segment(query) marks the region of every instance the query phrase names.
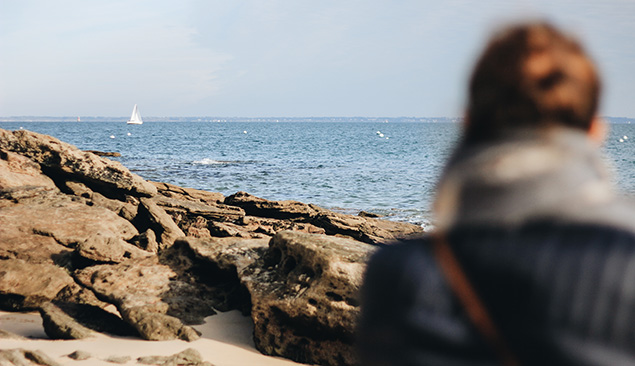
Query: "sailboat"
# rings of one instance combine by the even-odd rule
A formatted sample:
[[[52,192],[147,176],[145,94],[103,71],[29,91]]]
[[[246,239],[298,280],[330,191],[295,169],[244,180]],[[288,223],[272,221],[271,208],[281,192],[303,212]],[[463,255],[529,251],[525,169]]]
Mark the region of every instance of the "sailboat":
[[[127,122],[127,124],[135,124],[139,125],[143,123],[142,119],[138,110],[137,104],[135,104],[130,118]]]

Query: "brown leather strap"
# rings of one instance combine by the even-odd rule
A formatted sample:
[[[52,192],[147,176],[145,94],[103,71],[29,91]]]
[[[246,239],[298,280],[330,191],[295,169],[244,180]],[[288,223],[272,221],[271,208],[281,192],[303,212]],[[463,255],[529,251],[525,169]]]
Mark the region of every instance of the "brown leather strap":
[[[509,366],[519,366],[520,364],[500,333],[481,300],[471,284],[443,234],[437,234],[433,239],[434,252],[438,263],[451,288],[458,298],[472,322],[499,357],[502,365]]]

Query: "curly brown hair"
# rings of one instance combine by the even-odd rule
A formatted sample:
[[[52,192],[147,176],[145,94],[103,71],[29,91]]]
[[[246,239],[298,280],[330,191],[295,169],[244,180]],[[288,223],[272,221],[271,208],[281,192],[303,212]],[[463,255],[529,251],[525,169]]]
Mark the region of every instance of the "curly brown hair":
[[[465,143],[480,142],[495,139],[505,132],[518,127],[540,128],[555,125],[561,125],[588,130],[597,110],[600,91],[600,81],[595,66],[579,42],[544,21],[514,26],[503,30],[493,37],[476,64],[469,85],[467,120],[464,138]]]

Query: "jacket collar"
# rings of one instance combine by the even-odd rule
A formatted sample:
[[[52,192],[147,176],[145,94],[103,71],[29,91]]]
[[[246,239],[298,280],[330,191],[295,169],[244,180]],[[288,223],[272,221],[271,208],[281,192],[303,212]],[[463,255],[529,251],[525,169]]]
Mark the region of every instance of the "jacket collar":
[[[583,132],[566,128],[553,128],[545,131],[517,131],[494,143],[478,146],[459,148],[450,161],[439,184],[435,207],[437,218],[436,226],[441,229],[464,225],[479,225],[512,226],[535,220],[554,220],[572,222],[589,222],[635,229],[632,206],[622,205],[614,191],[609,170],[599,148],[592,143]],[[619,216],[628,212],[632,215],[627,219]]]

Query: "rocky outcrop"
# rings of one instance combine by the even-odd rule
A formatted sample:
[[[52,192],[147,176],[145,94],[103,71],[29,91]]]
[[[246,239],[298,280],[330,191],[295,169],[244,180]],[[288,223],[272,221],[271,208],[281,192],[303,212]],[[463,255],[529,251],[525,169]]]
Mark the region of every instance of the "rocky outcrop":
[[[245,192],[239,192],[225,199],[225,204],[237,206],[243,208],[248,215],[263,218],[284,220],[298,224],[306,224],[313,228],[319,228],[328,235],[334,235],[347,236],[367,243],[374,244],[384,243],[403,238],[421,232],[421,227],[409,224],[375,219],[366,213],[362,216],[345,215],[324,209],[315,205],[292,201],[269,201],[249,194]],[[295,228],[284,228],[289,229],[295,230]]]
[[[376,248],[374,244],[385,243],[422,231],[419,226],[377,219],[372,214],[346,215],[296,201],[271,201],[242,192],[226,197],[221,194],[144,180],[116,162],[76,148],[51,137],[30,132],[0,130],[0,309],[14,311],[40,309],[48,337],[65,339],[91,336],[99,332],[138,336],[149,340],[196,339],[200,336],[191,326],[218,311],[238,309],[254,319],[254,342],[263,353],[286,357],[305,363],[327,365],[352,365],[356,362],[352,348],[355,324],[359,311],[358,291],[367,258]],[[177,355],[154,364],[171,364],[191,355]],[[192,364],[206,364],[201,359]],[[115,314],[106,311],[114,306]]]
[[[271,241],[266,255],[241,273],[241,281],[247,288],[252,296],[252,318],[254,322],[256,347],[267,354],[284,356],[301,362],[325,365],[353,365],[356,360],[353,346],[355,325],[359,314],[359,293],[366,261],[375,248],[350,239],[285,231],[277,234]]]
[[[134,326],[143,338],[151,340],[162,340],[175,339],[194,340],[198,338],[197,331],[181,322],[192,324],[201,323],[203,318],[214,313],[213,308],[214,303],[209,299],[204,286],[200,286],[180,276],[168,266],[159,263],[156,257],[152,257],[114,265],[95,265],[75,272],[75,277],[78,282],[94,291],[99,297],[115,305],[124,319]]]
[[[359,314],[359,299],[358,294],[366,262],[376,247],[352,239],[290,231],[278,232],[269,242],[261,239],[229,239],[208,241],[199,239],[180,240],[179,245],[187,245],[195,261],[204,261],[207,267],[217,268],[233,276],[248,293],[251,304],[251,315],[255,325],[254,338],[258,349],[267,354],[286,357],[300,362],[324,365],[355,365],[355,355],[353,347],[355,323]]]
[[[145,196],[151,196],[156,194],[156,189],[153,185],[134,174],[117,162],[103,158],[91,153],[82,151],[71,145],[60,141],[52,137],[24,130],[12,131],[0,130],[0,150],[7,152],[13,152],[28,158],[50,172],[46,175],[52,176],[54,180],[67,180],[70,176],[84,182],[89,186],[94,186],[113,194],[123,192]]]

